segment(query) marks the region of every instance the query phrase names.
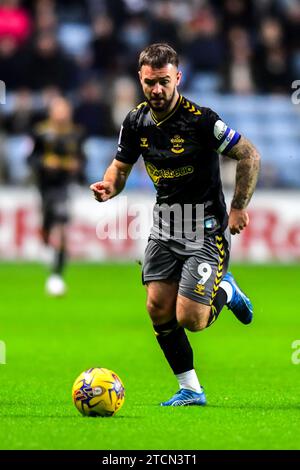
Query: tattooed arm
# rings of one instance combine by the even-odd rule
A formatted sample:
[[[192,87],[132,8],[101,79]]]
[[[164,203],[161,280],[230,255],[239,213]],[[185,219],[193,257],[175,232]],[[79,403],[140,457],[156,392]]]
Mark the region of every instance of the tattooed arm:
[[[242,135],[240,139],[225,156],[229,157],[238,161],[236,171],[236,180],[235,189],[229,216],[229,227],[232,234],[240,233],[249,223],[249,218],[246,209],[255,189],[259,172],[260,164],[260,156],[258,152],[251,142],[250,142],[244,137]]]

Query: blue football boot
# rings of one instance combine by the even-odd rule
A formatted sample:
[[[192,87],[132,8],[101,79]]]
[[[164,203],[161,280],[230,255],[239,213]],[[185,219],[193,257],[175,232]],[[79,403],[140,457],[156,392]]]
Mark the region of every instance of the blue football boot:
[[[206,405],[206,397],[202,388],[200,393],[187,389],[182,388],[178,391],[172,398],[167,401],[160,404],[162,406],[202,406]]]
[[[243,323],[243,324],[247,324],[251,323],[253,316],[253,308],[252,304],[250,300],[242,291],[237,284],[233,276],[230,272],[227,272],[221,281],[226,281],[232,286],[233,292],[232,299],[227,303],[227,307],[233,312],[237,319]]]

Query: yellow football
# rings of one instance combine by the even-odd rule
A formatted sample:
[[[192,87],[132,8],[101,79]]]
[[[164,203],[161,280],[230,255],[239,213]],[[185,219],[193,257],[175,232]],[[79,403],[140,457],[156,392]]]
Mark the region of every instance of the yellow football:
[[[72,397],[75,405],[79,412],[86,416],[94,416],[109,417],[114,415],[123,405],[125,397],[125,390],[122,382],[116,373],[108,369],[99,367],[89,369],[80,374],[78,378],[75,381],[72,390]]]

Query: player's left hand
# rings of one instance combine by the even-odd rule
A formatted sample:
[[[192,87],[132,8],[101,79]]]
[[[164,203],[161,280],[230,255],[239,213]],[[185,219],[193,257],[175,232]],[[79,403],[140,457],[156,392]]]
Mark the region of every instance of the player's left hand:
[[[237,209],[231,208],[229,215],[229,227],[231,235],[238,234],[249,224],[249,218],[248,214],[245,209]]]

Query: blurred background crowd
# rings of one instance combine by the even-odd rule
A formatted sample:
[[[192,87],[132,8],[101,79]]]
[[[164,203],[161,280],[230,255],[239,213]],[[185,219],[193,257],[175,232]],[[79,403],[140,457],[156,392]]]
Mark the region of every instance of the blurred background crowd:
[[[33,145],[31,135],[35,125],[46,117],[50,101],[61,94],[71,102],[74,122],[84,129],[83,151],[86,157],[85,180],[87,184],[100,178],[105,168],[114,155],[120,126],[125,116],[142,98],[137,76],[137,61],[139,52],[151,42],[168,42],[179,52],[184,78],[181,92],[201,105],[213,108],[231,126],[251,139],[261,152],[263,165],[258,186],[265,188],[300,188],[300,105],[292,103],[292,82],[300,78],[300,2],[295,0],[52,0],[0,0],[0,79],[6,84],[6,102],[0,106],[0,182],[4,185],[27,185],[31,183],[30,171],[26,162]],[[129,182],[129,187],[146,189],[152,186],[139,163]],[[226,187],[234,183],[234,163],[223,160],[223,179]]]

